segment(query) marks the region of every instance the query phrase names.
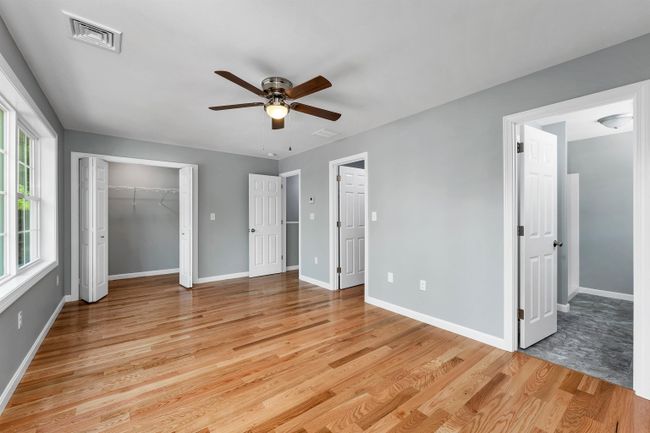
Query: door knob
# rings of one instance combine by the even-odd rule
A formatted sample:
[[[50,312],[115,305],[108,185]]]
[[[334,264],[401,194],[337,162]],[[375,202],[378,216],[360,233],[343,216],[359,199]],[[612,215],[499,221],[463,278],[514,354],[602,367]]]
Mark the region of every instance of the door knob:
[[[250,228],[251,233],[254,233],[256,231],[253,227],[251,230]]]
[[[563,242],[562,242],[555,240],[553,242],[553,246],[556,247],[561,247],[563,246]]]

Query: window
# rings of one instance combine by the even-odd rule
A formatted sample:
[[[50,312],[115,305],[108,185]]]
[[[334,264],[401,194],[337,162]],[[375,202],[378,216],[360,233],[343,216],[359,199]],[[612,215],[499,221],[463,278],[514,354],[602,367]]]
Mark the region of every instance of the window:
[[[33,102],[25,97],[27,93],[19,82],[12,81],[0,68],[0,314],[27,291],[58,267],[58,198],[57,183],[58,175],[58,140],[56,131]]]
[[[6,265],[5,261],[7,245],[6,238],[5,216],[6,204],[6,185],[5,176],[6,150],[5,146],[6,138],[6,120],[7,118],[6,113],[0,106],[0,279],[6,275]]]
[[[38,198],[36,192],[37,183],[35,179],[36,174],[35,165],[35,158],[34,139],[19,127],[18,132],[17,184],[16,205],[17,215],[17,262],[19,269],[38,259]]]

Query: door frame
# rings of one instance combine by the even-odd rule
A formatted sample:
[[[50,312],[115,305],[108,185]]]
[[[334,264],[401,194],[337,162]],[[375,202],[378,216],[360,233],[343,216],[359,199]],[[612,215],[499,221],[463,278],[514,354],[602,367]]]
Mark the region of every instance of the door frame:
[[[336,279],[337,255],[339,241],[336,228],[337,217],[339,208],[338,197],[338,185],[336,179],[338,167],[346,164],[363,160],[366,174],[365,199],[365,223],[364,234],[365,238],[364,265],[364,300],[368,295],[369,271],[369,211],[368,207],[369,201],[369,174],[368,153],[365,152],[333,160],[329,162],[329,269],[330,278],[329,285],[330,290],[340,290],[337,277]]]
[[[70,282],[71,290],[69,301],[79,300],[79,160],[84,157],[96,157],[109,162],[144,165],[179,169],[186,167],[191,167],[193,172],[192,187],[192,195],[193,199],[192,214],[193,233],[192,240],[192,277],[193,283],[198,283],[198,164],[172,162],[108,155],[79,152],[70,152],[70,209],[71,213],[70,218]]]
[[[567,311],[569,311],[569,303],[574,296],[578,293],[579,287],[579,278],[580,274],[579,259],[580,255],[579,240],[580,227],[579,208],[579,198],[580,194],[579,183],[580,176],[579,173],[568,173],[566,184],[567,190],[566,199],[567,229],[566,231],[568,244],[567,259],[567,285],[568,291],[567,306]],[[573,246],[571,240],[577,233],[578,241],[577,245]],[[573,216],[572,208],[574,211],[577,207],[578,212],[574,221],[571,220],[570,216]],[[571,290],[573,280],[577,281],[574,292]],[[575,192],[577,203],[574,203],[573,196],[568,192]],[[576,253],[576,260],[572,260],[572,252]],[[576,190],[572,191],[574,182]]]
[[[650,177],[650,80],[648,80],[506,116],[503,117],[503,190],[504,196],[503,211],[504,257],[504,346],[511,351],[516,351],[518,347],[518,325],[517,320],[518,298],[518,238],[517,233],[518,207],[517,156],[516,150],[517,134],[517,126],[547,117],[566,114],[575,111],[624,100],[632,100],[634,105],[635,133],[633,176],[634,199],[633,214],[634,297],[633,388],[637,395],[650,400],[650,269],[642,264],[650,262]]]
[[[302,201],[301,194],[301,169],[297,169],[291,171],[280,173],[279,175],[282,179],[282,222],[283,220],[282,229],[282,272],[287,272],[287,267],[286,262],[287,258],[286,243],[286,230],[287,226],[286,209],[287,202],[286,197],[286,178],[291,177],[298,176],[298,223],[299,227],[298,240],[298,275],[302,274],[301,260],[302,242],[302,228],[301,213],[302,209],[301,205]]]

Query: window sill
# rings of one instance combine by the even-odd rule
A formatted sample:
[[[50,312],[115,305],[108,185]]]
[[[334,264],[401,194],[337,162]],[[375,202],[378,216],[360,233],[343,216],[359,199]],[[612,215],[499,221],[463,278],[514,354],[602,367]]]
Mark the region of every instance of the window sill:
[[[33,264],[24,269],[17,275],[5,281],[0,284],[0,314],[37,283],[42,280],[45,276],[57,267],[56,261],[40,261]]]

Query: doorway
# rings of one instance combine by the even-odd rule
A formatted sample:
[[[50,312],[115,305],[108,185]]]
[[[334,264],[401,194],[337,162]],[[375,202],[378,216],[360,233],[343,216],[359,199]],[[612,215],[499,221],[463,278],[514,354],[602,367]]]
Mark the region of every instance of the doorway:
[[[594,248],[584,248],[583,240],[585,219],[580,221],[580,245],[578,259],[581,264],[579,285],[572,306],[557,297],[568,294],[570,281],[575,287],[575,274],[570,280],[568,269],[558,271],[558,249],[567,255],[567,241],[576,238],[566,231],[568,195],[583,196],[586,185],[580,172],[579,191],[571,191],[568,179],[563,188],[557,188],[557,180],[545,173],[545,165],[557,166],[558,159],[550,148],[557,148],[557,134],[546,135],[542,129],[572,113],[615,104],[630,102],[634,119],[632,153],[631,197],[634,204],[626,225],[633,240],[628,248],[634,260],[627,277],[632,283],[629,289],[633,305],[629,305],[629,312],[633,310],[631,343],[634,369],[627,386],[632,386],[637,394],[646,398],[650,397],[650,346],[647,337],[650,328],[648,296],[650,292],[646,271],[642,264],[648,261],[650,201],[646,198],[645,173],[650,172],[649,144],[650,118],[647,108],[650,101],[650,82],[635,84],[504,117],[504,212],[505,340],[513,350],[533,346],[540,341],[551,341],[555,332],[563,323],[558,317],[566,312],[583,313],[588,305],[580,298],[589,294],[582,287],[586,252],[593,252]],[[615,352],[597,348],[591,354],[592,359],[619,358]],[[558,205],[565,207],[562,218],[564,230],[557,230]],[[598,301],[598,309],[608,309],[609,298]],[[585,202],[580,198],[579,206],[584,206]],[[593,321],[597,315],[591,314],[589,318]],[[558,280],[563,285],[558,292]],[[577,263],[575,254],[571,263]],[[604,338],[601,331],[597,338]],[[598,376],[595,371],[586,372]],[[552,361],[562,364],[558,359]]]
[[[93,303],[107,294],[109,275],[109,194],[136,194],[131,203],[137,205],[137,200],[147,194],[156,194],[156,207],[169,207],[168,198],[171,188],[146,188],[142,185],[111,185],[109,181],[108,170],[110,164],[135,164],[140,166],[169,168],[174,170],[178,179],[178,219],[177,236],[179,284],[189,289],[198,276],[197,208],[198,204],[197,190],[194,186],[198,178],[198,165],[138,159],[132,158],[71,152],[71,300],[79,300],[82,293],[84,299]],[[170,269],[157,269],[161,272],[168,272]]]
[[[301,171],[300,169],[289,172],[281,173],[282,183],[282,219],[283,223],[282,230],[282,250],[283,272],[298,270],[300,275],[301,230],[301,224],[300,220],[301,212]]]
[[[330,162],[330,225],[331,289],[336,290],[345,289],[367,283],[368,263],[367,253],[368,243],[368,199],[368,170],[367,153],[362,153]]]

